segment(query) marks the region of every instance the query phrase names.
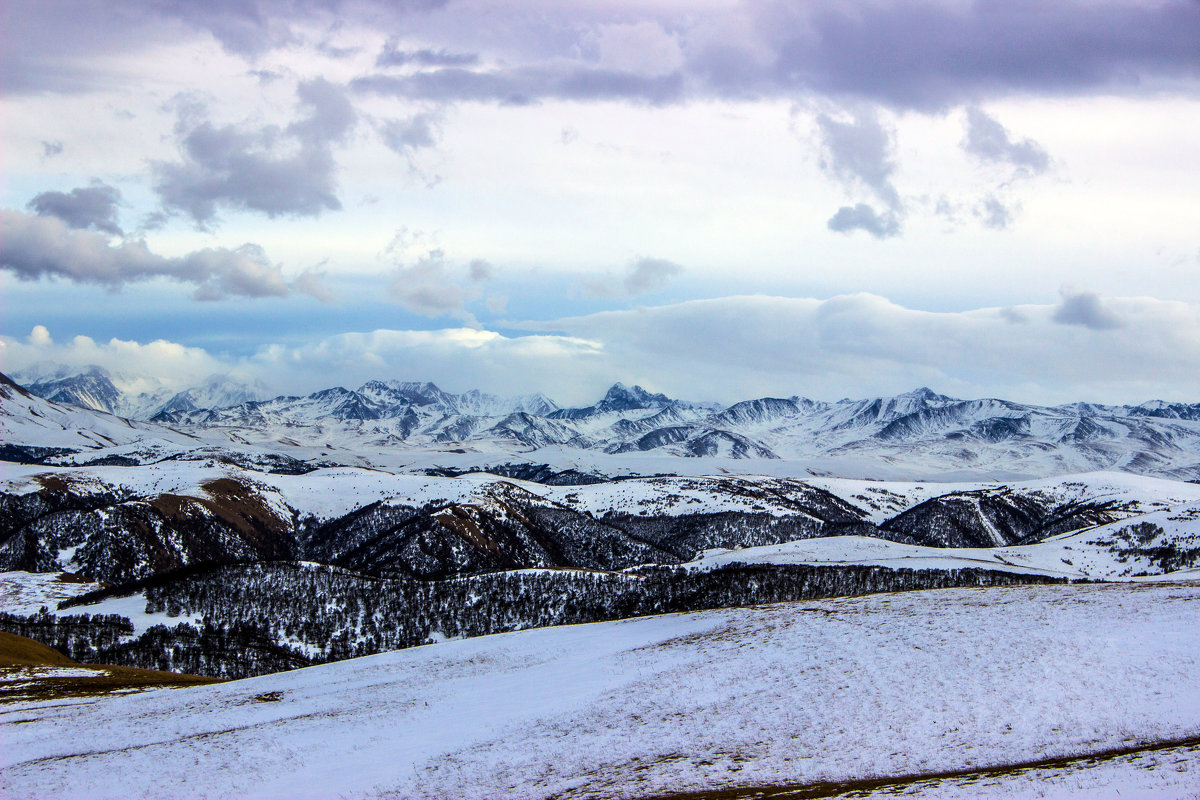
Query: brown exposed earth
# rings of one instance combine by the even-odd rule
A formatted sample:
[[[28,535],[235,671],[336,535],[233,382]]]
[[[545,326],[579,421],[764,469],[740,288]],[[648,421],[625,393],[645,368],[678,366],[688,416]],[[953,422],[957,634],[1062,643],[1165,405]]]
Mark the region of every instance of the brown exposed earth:
[[[220,682],[221,679],[126,667],[78,664],[52,648],[28,638],[7,633],[0,633],[0,704],[74,697],[89,697],[159,688],[171,688]]]

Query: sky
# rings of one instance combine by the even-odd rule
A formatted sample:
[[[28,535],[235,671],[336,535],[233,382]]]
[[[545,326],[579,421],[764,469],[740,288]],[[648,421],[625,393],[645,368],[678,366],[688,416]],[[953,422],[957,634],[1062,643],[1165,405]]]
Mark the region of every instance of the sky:
[[[870,397],[928,386],[944,394],[1049,403],[1200,399],[1200,2],[847,0],[488,2],[481,0],[256,0],[81,2],[14,0],[0,6],[0,371],[95,365],[181,389],[221,373],[293,394],[373,379],[432,380],[450,391],[543,392],[564,404],[591,402],[616,380],[681,397],[728,402],[759,396]]]

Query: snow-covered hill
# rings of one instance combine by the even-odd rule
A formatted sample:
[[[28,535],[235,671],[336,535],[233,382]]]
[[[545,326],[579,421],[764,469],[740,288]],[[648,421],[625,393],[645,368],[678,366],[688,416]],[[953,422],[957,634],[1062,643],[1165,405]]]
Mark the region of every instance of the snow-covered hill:
[[[6,796],[83,798],[180,797],[628,798],[702,792],[894,779],[893,786],[860,785],[861,794],[979,798],[1189,796],[1200,761],[1195,743],[1200,727],[1200,584],[1046,586],[941,590],[783,604],[538,630],[438,644],[231,683],[64,703],[19,703],[5,706],[0,785]],[[1039,769],[1015,766],[1063,759]]]

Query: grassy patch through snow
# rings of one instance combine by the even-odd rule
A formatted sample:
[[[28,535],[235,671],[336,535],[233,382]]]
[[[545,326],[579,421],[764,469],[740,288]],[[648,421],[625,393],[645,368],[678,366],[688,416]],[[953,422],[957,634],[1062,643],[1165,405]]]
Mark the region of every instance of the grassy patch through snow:
[[[135,668],[78,664],[55,650],[28,638],[0,632],[0,703],[48,700],[67,697],[84,697],[168,687],[177,687],[220,682],[220,679]]]

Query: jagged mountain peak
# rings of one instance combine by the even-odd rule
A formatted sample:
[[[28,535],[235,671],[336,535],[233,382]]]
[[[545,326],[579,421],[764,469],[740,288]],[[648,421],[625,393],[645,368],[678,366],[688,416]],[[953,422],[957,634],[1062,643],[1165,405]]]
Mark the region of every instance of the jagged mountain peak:
[[[664,407],[674,402],[664,394],[648,392],[639,385],[629,387],[618,381],[610,387],[605,396],[597,406],[604,406],[609,410],[630,410],[640,408],[647,408]]]
[[[456,398],[431,382],[426,381],[372,380],[362,385],[357,392],[381,405],[390,406],[410,405],[432,407],[443,413],[452,413],[457,411]]]
[[[172,412],[183,412],[201,409],[221,409],[263,400],[268,396],[266,386],[259,381],[245,382],[223,373],[217,373],[209,376],[200,384],[177,393],[155,410],[151,417]]]
[[[909,398],[929,402],[952,402],[954,398],[937,393],[927,387],[923,386],[908,392],[896,396],[899,398]]]
[[[538,392],[508,397],[503,397],[481,391],[477,389],[472,389],[458,396],[457,401],[460,412],[483,416],[501,416],[516,412],[523,412],[537,416],[544,416],[560,408],[557,404],[543,394]]]

